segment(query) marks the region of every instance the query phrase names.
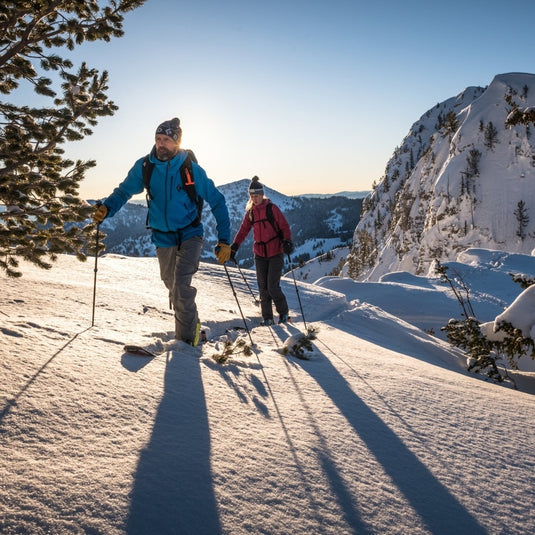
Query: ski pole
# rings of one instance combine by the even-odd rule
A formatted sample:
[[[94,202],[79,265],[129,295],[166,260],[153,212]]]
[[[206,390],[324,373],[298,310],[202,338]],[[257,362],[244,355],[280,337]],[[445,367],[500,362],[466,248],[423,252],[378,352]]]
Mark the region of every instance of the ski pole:
[[[92,320],[91,327],[95,326],[94,325],[95,313],[96,289],[96,285],[98,266],[98,257],[99,239],[99,235],[100,223],[97,223],[96,232],[96,241],[95,254],[94,277],[93,297],[92,316]]]
[[[247,280],[238,263],[235,259],[234,261],[236,266],[242,276],[243,279],[253,298],[255,305],[259,306],[259,302],[255,296]]]
[[[287,254],[290,268],[290,270],[292,273],[295,288],[302,316],[305,329],[308,333],[308,330],[302,305],[298,288],[293,270],[293,267],[291,259],[290,254]]]
[[[249,337],[252,346],[254,345],[249,328],[248,327],[240,304],[233,284],[227,267],[226,264],[223,264],[230,285],[234,296],[238,306],[244,325]]]

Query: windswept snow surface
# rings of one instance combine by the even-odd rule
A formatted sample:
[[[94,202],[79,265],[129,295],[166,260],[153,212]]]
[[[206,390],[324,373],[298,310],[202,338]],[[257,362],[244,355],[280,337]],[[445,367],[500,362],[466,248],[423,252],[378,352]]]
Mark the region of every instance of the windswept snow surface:
[[[199,310],[211,342],[195,349],[173,340],[173,321],[155,258],[100,257],[98,264],[95,321],[91,327],[94,273],[93,266],[63,255],[50,272],[25,264],[23,279],[3,279],[0,300],[0,486],[0,532],[4,534],[338,534],[526,534],[535,532],[534,376],[529,372],[517,374],[521,391],[488,383],[464,371],[464,357],[424,330],[426,315],[436,327],[461,314],[452,308],[447,288],[428,279],[393,274],[390,281],[362,287],[347,279],[324,278],[317,284],[298,283],[297,294],[292,277],[282,279],[295,322],[289,326],[258,327],[258,308],[238,269],[227,267],[254,343],[254,353],[218,365],[212,357],[222,336],[248,338],[246,331],[231,330],[244,324],[223,266],[203,264],[196,278]],[[284,341],[304,328],[299,296],[307,325],[319,331],[307,361],[280,354]],[[490,321],[518,296],[507,283],[473,297]],[[124,343],[142,344],[161,354],[153,359],[122,354]],[[498,278],[480,266],[475,253],[471,269]],[[254,271],[241,270],[255,292]]]

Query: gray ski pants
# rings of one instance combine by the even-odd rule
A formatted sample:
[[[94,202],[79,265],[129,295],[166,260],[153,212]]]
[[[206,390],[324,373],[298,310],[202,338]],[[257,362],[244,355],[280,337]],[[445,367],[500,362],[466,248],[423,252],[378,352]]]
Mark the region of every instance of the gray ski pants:
[[[195,299],[197,292],[196,288],[191,285],[193,276],[198,270],[203,241],[202,236],[195,236],[185,241],[179,246],[157,248],[157,255],[159,262],[161,279],[169,291],[170,304],[174,310],[175,320],[175,339],[190,342],[194,340],[197,324],[199,320]]]

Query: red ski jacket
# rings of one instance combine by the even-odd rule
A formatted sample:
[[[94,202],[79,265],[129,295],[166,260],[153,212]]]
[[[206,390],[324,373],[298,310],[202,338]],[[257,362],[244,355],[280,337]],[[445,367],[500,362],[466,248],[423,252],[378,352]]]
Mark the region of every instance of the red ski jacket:
[[[252,228],[254,241],[253,248],[253,254],[263,257],[271,257],[283,253],[282,240],[291,240],[291,233],[289,225],[286,219],[279,208],[268,199],[264,199],[262,203],[257,206],[253,206],[250,211],[246,211],[240,227],[234,239],[234,243],[240,247]],[[266,212],[268,204],[272,205],[273,220],[275,229],[267,217]]]

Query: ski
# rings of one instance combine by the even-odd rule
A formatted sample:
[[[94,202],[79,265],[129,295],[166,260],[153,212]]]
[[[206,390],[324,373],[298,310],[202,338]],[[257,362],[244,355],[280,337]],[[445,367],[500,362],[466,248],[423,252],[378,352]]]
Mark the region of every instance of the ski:
[[[155,353],[141,346],[135,345],[125,345],[123,349],[125,352],[130,354],[149,357],[156,357],[159,356]]]

